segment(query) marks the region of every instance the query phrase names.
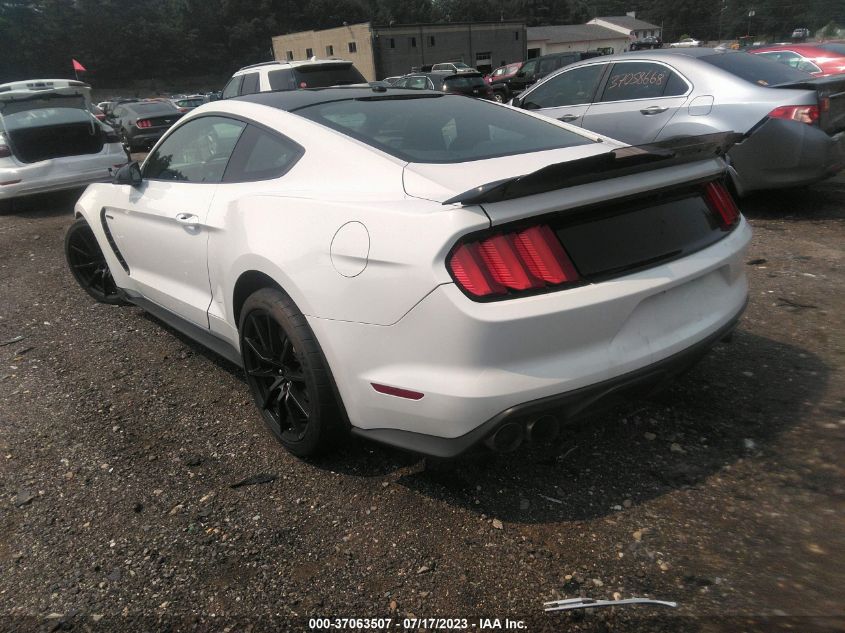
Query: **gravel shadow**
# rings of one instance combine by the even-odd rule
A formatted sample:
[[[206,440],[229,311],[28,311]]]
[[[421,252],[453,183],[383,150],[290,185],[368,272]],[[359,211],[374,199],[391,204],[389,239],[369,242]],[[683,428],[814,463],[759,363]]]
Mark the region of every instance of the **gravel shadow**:
[[[830,370],[818,357],[799,348],[739,330],[730,344],[719,345],[697,366],[656,398],[615,408],[608,413],[567,426],[557,447],[526,447],[508,455],[493,454],[423,469],[402,476],[397,482],[422,495],[509,522],[534,523],[587,520],[608,515],[679,488],[693,487],[742,458],[765,455],[767,445],[807,414],[823,392]]]

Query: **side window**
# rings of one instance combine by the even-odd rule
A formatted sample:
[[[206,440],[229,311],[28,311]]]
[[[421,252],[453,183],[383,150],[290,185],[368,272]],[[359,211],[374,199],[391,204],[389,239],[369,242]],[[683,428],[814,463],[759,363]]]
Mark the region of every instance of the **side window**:
[[[268,73],[268,77],[271,90],[292,90],[296,89],[295,79],[293,73],[287,69],[272,70]]]
[[[231,79],[226,85],[223,90],[221,97],[221,99],[225,99],[234,97],[238,95],[243,77],[244,76],[236,76]]]
[[[428,88],[428,83],[426,77],[413,77],[408,80],[407,87],[413,89],[420,89],[420,90]]]
[[[646,62],[634,62],[630,63],[617,63],[612,68],[600,101],[604,102],[654,98],[665,96],[674,96],[685,93],[687,89],[686,84],[669,69],[663,65]],[[669,86],[671,80],[671,90],[667,90]],[[665,93],[671,91],[671,95]]]
[[[146,179],[201,183],[216,183],[221,181],[232,153],[246,124],[237,120],[216,116],[208,116],[193,119],[173,131],[150,156],[144,165],[143,174]]]
[[[256,71],[251,73],[248,73],[243,76],[243,82],[240,91],[240,95],[247,95],[257,93],[260,91],[259,86],[259,75]]]
[[[401,88],[405,88],[407,87],[408,79],[404,78],[403,78],[394,82],[394,87]]]
[[[228,183],[237,182],[248,182],[278,178],[288,171],[299,159],[304,152],[301,146],[286,138],[253,125],[249,125],[242,135],[233,154],[223,180]]]
[[[525,76],[529,77],[536,72],[538,64],[538,60],[535,59],[528,62],[523,66],[522,71],[525,75]]]
[[[526,109],[535,109],[586,104],[590,103],[606,65],[602,64],[588,65],[560,73],[536,87],[526,96],[522,106]]]

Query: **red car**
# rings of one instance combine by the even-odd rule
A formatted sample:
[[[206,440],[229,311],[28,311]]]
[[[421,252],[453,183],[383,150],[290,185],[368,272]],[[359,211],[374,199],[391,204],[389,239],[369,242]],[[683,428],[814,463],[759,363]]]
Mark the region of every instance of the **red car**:
[[[825,43],[804,43],[767,46],[754,49],[748,52],[760,55],[820,77],[845,73],[845,43],[837,42],[829,42]]]
[[[524,64],[524,62],[514,62],[497,68],[483,78],[488,83],[493,90],[494,100],[501,102],[508,101],[513,95],[516,92],[510,82],[517,74]]]

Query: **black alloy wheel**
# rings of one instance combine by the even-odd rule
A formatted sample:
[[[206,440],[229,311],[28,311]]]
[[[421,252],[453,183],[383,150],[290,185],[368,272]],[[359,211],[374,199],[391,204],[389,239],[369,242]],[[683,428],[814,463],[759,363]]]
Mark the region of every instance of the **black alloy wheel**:
[[[342,427],[337,403],[322,353],[304,317],[289,297],[278,289],[266,288],[256,292],[247,299],[241,311],[239,328],[242,359],[247,381],[255,402],[266,424],[275,437],[291,452],[300,456],[309,456],[321,452],[331,444]]]
[[[81,287],[98,302],[114,305],[122,305],[126,303],[116,284],[104,255],[89,224],[81,217],[73,223],[68,230],[65,237],[65,254],[68,265],[74,277]]]

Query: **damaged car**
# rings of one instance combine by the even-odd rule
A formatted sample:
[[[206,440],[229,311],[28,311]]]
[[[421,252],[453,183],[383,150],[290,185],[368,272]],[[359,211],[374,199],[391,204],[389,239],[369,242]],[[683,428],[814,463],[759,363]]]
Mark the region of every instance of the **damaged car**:
[[[287,449],[300,456],[322,451],[346,432],[427,455],[452,458],[481,443],[497,451],[514,450],[522,441],[549,442],[567,420],[610,403],[621,393],[644,394],[674,378],[735,327],[747,301],[744,254],[752,233],[724,186],[724,156],[732,135],[715,135],[645,148],[632,147],[578,128],[489,101],[430,91],[377,86],[267,92],[205,104],[186,115],[163,137],[141,165],[131,162],[108,184],[91,185],[76,206],[76,220],[65,237],[67,264],[84,290],[100,302],[136,304],[240,366],[263,421]]]
[[[91,114],[90,87],[80,81],[57,79],[14,82],[0,85],[0,204],[7,206],[13,198],[34,194],[81,187],[94,182],[110,181],[115,171],[127,162],[127,157],[114,131]]]
[[[538,83],[511,103],[515,106],[636,145],[705,133],[734,132],[744,136],[728,153],[730,179],[737,193],[744,195],[753,191],[807,185],[832,176],[845,166],[845,76],[816,78],[805,72],[745,52],[694,48],[683,50],[653,50],[605,57],[572,65]]]

